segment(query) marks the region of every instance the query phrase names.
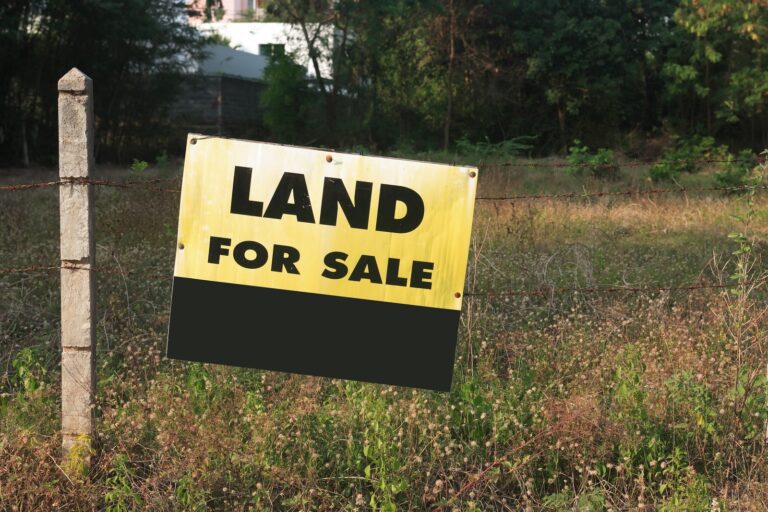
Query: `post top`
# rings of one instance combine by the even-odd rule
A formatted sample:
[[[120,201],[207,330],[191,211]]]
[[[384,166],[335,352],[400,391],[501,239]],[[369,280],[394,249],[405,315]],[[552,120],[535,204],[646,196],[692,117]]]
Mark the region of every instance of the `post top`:
[[[77,93],[86,93],[92,86],[92,79],[75,67],[74,67],[59,79],[58,84],[58,91],[72,92]]]

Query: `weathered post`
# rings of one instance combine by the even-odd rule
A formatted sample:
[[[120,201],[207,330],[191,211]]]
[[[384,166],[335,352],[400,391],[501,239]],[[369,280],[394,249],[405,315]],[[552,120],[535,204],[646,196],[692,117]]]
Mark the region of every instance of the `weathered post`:
[[[68,466],[72,468],[85,468],[89,466],[93,428],[94,364],[94,315],[95,285],[92,270],[94,263],[93,217],[91,209],[91,186],[87,181],[94,167],[93,150],[93,97],[92,80],[74,67],[58,81],[59,164],[60,188],[61,313],[61,388],[63,453]]]

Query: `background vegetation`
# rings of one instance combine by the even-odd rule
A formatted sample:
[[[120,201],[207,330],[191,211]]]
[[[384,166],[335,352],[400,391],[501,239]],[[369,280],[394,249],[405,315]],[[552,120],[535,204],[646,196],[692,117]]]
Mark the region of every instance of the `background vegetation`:
[[[632,146],[636,140],[665,134],[687,135],[696,133],[757,150],[764,146],[768,135],[765,40],[768,35],[768,10],[762,2],[723,0],[578,1],[388,0],[380,2],[339,1],[329,10],[327,2],[303,0],[273,0],[271,10],[281,19],[301,24],[310,21],[337,26],[336,43],[329,49],[315,43],[316,53],[332,56],[335,72],[332,83],[317,83],[326,108],[310,125],[324,127],[315,134],[326,143],[346,145],[361,144],[379,148],[401,145],[449,148],[457,140],[498,142],[523,135],[537,135],[535,146],[538,151],[558,151],[574,138],[605,146]],[[355,100],[345,109],[338,101],[340,90]]]
[[[37,163],[50,165],[57,160],[57,80],[72,67],[78,67],[94,80],[97,143],[96,154],[100,160],[127,161],[143,152],[144,146],[150,146],[156,155],[167,144],[170,133],[167,110],[179,90],[179,75],[185,71],[191,57],[199,55],[201,40],[196,30],[188,25],[182,5],[174,0],[131,0],[109,1],[74,0],[9,0],[0,4],[0,165]]]
[[[641,156],[655,157],[671,135],[711,137],[734,150],[759,150],[768,145],[768,13],[765,2],[746,0],[623,0],[619,1],[427,0],[384,0],[373,2],[350,0],[271,0],[267,5],[269,19],[291,22],[305,29],[313,58],[328,57],[333,63],[333,77],[306,79],[278,60],[266,77],[270,92],[262,99],[272,140],[338,147],[364,147],[373,151],[451,149],[460,141],[494,144],[529,135],[534,154],[562,153],[575,138],[592,147],[619,149]],[[183,3],[170,0],[123,0],[112,2],[45,0],[9,0],[0,6],[0,163],[51,162],[55,157],[55,80],[74,65],[95,78],[100,160],[122,161],[182,148],[169,139],[167,108],[177,92],[187,55],[198,55],[201,39],[186,23]],[[333,42],[316,36],[327,25],[336,27]],[[210,10],[219,3],[208,0]]]

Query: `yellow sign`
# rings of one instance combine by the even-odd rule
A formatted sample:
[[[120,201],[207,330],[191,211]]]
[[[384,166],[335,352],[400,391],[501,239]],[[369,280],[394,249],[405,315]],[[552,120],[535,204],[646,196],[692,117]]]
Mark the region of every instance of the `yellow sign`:
[[[336,153],[319,150],[194,135],[189,135],[183,179],[167,353],[174,358],[441,390],[450,389],[470,236],[477,178],[476,168]]]
[[[174,276],[179,277],[422,306],[460,310],[477,180],[477,168],[338,153],[256,142],[189,135],[184,171],[178,237],[179,243]]]

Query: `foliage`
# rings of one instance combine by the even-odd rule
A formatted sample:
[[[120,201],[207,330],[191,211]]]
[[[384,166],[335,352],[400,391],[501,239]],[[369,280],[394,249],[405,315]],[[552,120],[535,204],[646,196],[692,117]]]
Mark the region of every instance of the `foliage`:
[[[757,165],[757,161],[756,157],[751,150],[743,150],[735,156],[729,154],[725,162],[722,163],[721,170],[715,173],[715,178],[720,185],[727,187],[737,187],[742,188],[749,184],[753,175],[753,171]]]
[[[697,133],[733,148],[758,150],[768,139],[768,44],[768,8],[749,0],[626,0],[619,2],[488,0],[383,0],[378,2],[301,0],[273,0],[264,4],[267,19],[291,23],[308,52],[311,75],[304,86],[299,83],[298,69],[274,71],[266,80],[272,84],[264,127],[271,140],[340,147],[364,146],[374,152],[411,148],[417,152],[449,151],[466,141],[499,144],[533,133],[533,154],[561,152],[574,137],[593,147],[617,148],[628,133],[642,138],[673,135],[683,140]],[[184,22],[183,8],[178,1],[121,0],[110,2],[15,0],[0,5],[0,159],[4,162],[51,161],[55,154],[55,92],[51,84],[74,64],[95,79],[99,159],[147,158],[173,145],[174,132],[167,116],[191,57],[200,56],[205,39]],[[221,0],[198,0],[191,8],[210,21],[223,16]],[[683,171],[670,164],[653,169],[655,179],[674,179]],[[233,127],[234,136],[248,136],[249,130]],[[331,72],[323,72],[323,62],[330,63]]]
[[[130,167],[132,172],[136,173],[140,173],[144,171],[149,167],[149,163],[147,161],[136,159],[134,159]]]
[[[212,32],[206,34],[205,39],[206,37],[206,43],[213,44],[230,47],[232,43],[230,39],[223,35],[214,31],[210,31]]]
[[[487,140],[474,143],[463,137],[456,141],[455,146],[456,152],[468,161],[478,164],[495,161],[507,161],[520,156],[530,151],[533,147],[532,143],[536,140],[536,136],[523,136],[517,137],[501,141],[497,143],[492,143]]]
[[[462,313],[453,387],[449,394],[164,359],[170,281],[146,276],[166,274],[173,265],[178,195],[135,189],[94,189],[99,261],[125,269],[126,274],[98,274],[96,452],[87,478],[76,478],[61,458],[58,345],[59,281],[55,276],[0,275],[0,366],[10,371],[0,375],[0,493],[4,508],[23,510],[276,510],[482,510],[701,510],[761,509],[765,476],[766,318],[764,266],[767,200],[759,181],[762,166],[754,173],[746,195],[664,194],[649,200],[612,196],[588,201],[565,200],[477,202],[467,287],[480,294],[490,290],[547,290],[539,295],[466,296]],[[45,189],[4,194],[0,235],[0,256],[8,267],[48,264],[47,256],[58,251],[57,190]],[[595,181],[588,171],[576,176],[562,172],[562,160],[533,160],[531,170],[485,165],[480,193],[501,196],[629,189],[646,186],[644,168],[629,164],[614,183]],[[671,290],[659,292],[569,293],[557,290],[574,286],[677,286],[699,282],[734,285],[734,289]],[[716,186],[714,173],[682,174],[677,179],[681,186]],[[130,180],[155,179],[162,170],[152,165],[135,177],[125,166],[113,171]],[[462,151],[497,154],[487,144],[467,143]]]
[[[650,168],[649,175],[653,181],[673,180],[683,173],[695,173],[711,164],[707,160],[716,160],[715,164],[720,164],[722,160],[732,158],[726,145],[717,145],[713,137],[705,136],[695,136],[688,138],[676,138],[672,145],[666,148],[660,161]]]
[[[150,151],[167,140],[168,119],[166,113],[180,86],[179,75],[186,70],[190,58],[199,55],[203,37],[186,22],[183,5],[173,0],[122,0],[114,2],[95,2],[60,0],[14,0],[0,4],[0,96],[0,161],[21,161],[26,153],[33,160],[45,162],[55,155],[57,123],[57,80],[74,65],[94,80],[95,114],[98,122],[96,151],[98,157],[123,159],[126,150]]]
[[[163,150],[155,159],[155,165],[159,172],[161,176],[166,176],[170,174],[173,170],[172,166],[170,162],[170,158],[167,151]]]
[[[264,123],[274,137],[281,141],[288,143],[296,143],[305,141],[305,126],[311,125],[311,121],[307,118],[310,113],[308,102],[311,97],[307,84],[304,67],[295,63],[290,56],[279,55],[271,58],[265,72],[266,87],[261,96],[260,101],[264,111]]]
[[[584,145],[578,140],[574,140],[573,144],[569,149],[569,154],[565,157],[569,165],[564,169],[568,174],[579,175],[587,171],[595,178],[608,179],[615,179],[618,177],[619,167],[615,160],[615,156],[612,150],[604,148],[599,148],[593,152],[588,146]]]
[[[93,446],[93,441],[90,435],[81,434],[75,438],[73,443],[70,447],[68,452],[62,462],[62,470],[70,479],[75,481],[84,479],[88,475],[90,467],[90,463],[95,453]]]
[[[42,365],[39,358],[34,348],[29,347],[20,350],[12,362],[12,366],[16,374],[16,379],[19,384],[22,391],[26,394],[31,394],[45,387],[46,368]]]
[[[104,496],[107,512],[126,512],[140,508],[143,504],[141,497],[133,488],[132,482],[135,477],[135,472],[129,465],[129,460],[127,456],[123,454],[119,454],[114,457],[113,464],[109,475],[106,479],[107,491]]]
[[[768,12],[759,2],[722,0],[682,0],[674,13],[674,38],[662,75],[666,83],[666,90],[671,99],[677,102],[679,115],[669,119],[678,126],[686,130],[703,125],[709,135],[727,132],[736,134],[753,146],[761,142],[752,125],[765,117],[768,105],[766,90],[766,58],[768,51],[765,44]]]

